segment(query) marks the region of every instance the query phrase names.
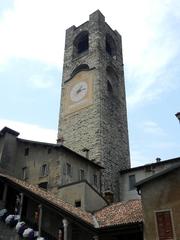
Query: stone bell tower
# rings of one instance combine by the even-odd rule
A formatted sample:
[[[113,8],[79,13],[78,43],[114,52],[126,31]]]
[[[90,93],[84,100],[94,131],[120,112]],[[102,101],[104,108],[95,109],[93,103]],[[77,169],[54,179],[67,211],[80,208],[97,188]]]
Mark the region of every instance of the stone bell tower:
[[[102,179],[102,187],[103,191],[109,190],[113,191],[115,195],[115,199],[118,199],[118,171],[130,167],[127,118],[124,76],[121,37],[117,31],[113,31],[105,21],[104,17],[98,9],[97,11],[91,14],[88,21],[77,27],[73,26],[66,30],[66,35],[63,72],[61,102],[58,135],[58,141],[64,140],[64,145],[82,155],[87,155],[89,159],[104,166],[105,170]]]

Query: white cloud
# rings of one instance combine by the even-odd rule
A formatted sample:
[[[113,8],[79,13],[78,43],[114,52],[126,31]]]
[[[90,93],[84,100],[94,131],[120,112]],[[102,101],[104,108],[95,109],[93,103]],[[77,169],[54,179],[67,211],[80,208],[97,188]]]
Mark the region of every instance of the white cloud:
[[[57,135],[57,131],[53,129],[51,129],[43,128],[37,125],[31,124],[15,121],[4,119],[0,119],[0,129],[1,129],[6,126],[20,133],[20,136],[18,137],[30,140],[45,142],[52,143],[56,143]]]
[[[31,0],[22,1],[20,0],[15,0],[13,9],[6,11],[1,19],[0,26],[1,37],[0,42],[0,50],[1,54],[0,63],[7,61],[12,57],[34,59],[51,64],[58,64],[61,53],[60,55],[60,49],[63,50],[64,31],[60,12],[60,2],[55,0],[51,1],[37,0],[39,1]]]
[[[169,10],[169,7],[172,11],[172,2],[176,2],[177,0],[163,2],[160,0],[141,0],[137,2],[129,0],[125,1],[121,0],[115,0],[113,5],[108,2],[92,0],[89,6],[85,6],[83,0],[69,2],[56,0],[28,0],[24,1],[20,0],[14,0],[14,8],[6,11],[1,19],[0,25],[1,39],[1,54],[2,58],[6,59],[12,56],[36,59],[59,65],[60,58],[62,62],[65,33],[65,29],[74,24],[77,26],[88,19],[88,15],[98,8],[101,10],[106,17],[107,22],[119,31],[123,37],[123,45],[125,48],[126,57],[128,64],[138,66],[144,62],[143,60],[147,50],[155,39],[163,30],[159,31],[162,22]]]
[[[131,152],[131,167],[141,166],[142,165],[154,162],[155,159],[150,159],[150,154],[148,153],[144,153],[143,150],[141,150],[137,148],[136,149],[132,149]]]
[[[145,104],[150,101],[154,101],[165,92],[172,90],[176,80],[173,78],[173,74],[168,74],[171,70],[170,65],[174,62],[175,64],[175,58],[179,55],[180,49],[178,42],[180,31],[173,29],[177,26],[171,26],[172,22],[177,22],[180,20],[180,16],[176,14],[178,5],[180,10],[180,5],[179,1],[174,0],[172,1],[151,1],[152,4],[146,12],[142,7],[145,16],[141,18],[143,24],[140,23],[140,30],[137,24],[137,29],[133,23],[134,31],[130,31],[133,41],[124,41],[124,53],[126,71],[127,75],[126,79],[132,90],[127,94],[128,106],[131,109],[141,104]],[[125,33],[126,29],[123,34],[129,34],[129,31]],[[145,4],[150,1],[144,1]],[[169,75],[169,78],[166,76]]]
[[[165,160],[175,158],[179,155],[177,153],[179,148],[179,144],[177,142],[166,139],[164,139],[161,141],[160,141],[157,139],[155,137],[153,141],[144,143],[144,142],[137,144],[138,143],[134,144],[134,145],[131,150],[131,167],[142,166],[140,165],[149,164],[155,162],[158,157],[162,159],[160,160]]]
[[[54,83],[52,79],[48,79],[48,78],[41,75],[34,75],[30,77],[29,81],[34,87],[39,88],[48,88],[53,87]]]
[[[174,17],[178,23],[180,19],[180,0],[141,0],[137,1],[127,0],[114,0],[112,5],[108,1],[96,0],[92,0],[90,5],[85,4],[84,0],[71,1],[47,0],[14,0],[14,7],[4,12],[0,19],[0,71],[5,71],[9,60],[19,58],[39,61],[51,65],[62,66],[65,33],[65,29],[73,25],[78,25],[88,20],[88,15],[99,8],[106,17],[106,21],[113,29],[117,29],[122,36],[126,79],[132,90],[128,95],[128,101],[129,107],[134,108],[140,105],[157,99],[164,91],[168,91],[174,83],[171,77],[166,77],[169,73],[169,66],[173,61],[175,56],[179,54],[180,49],[178,33],[179,29],[174,30],[169,24]],[[40,126],[0,119],[0,127],[6,126],[13,128],[21,133],[20,137],[36,140],[51,142],[55,142],[57,134],[55,130],[41,128]],[[149,160],[150,153],[141,151],[141,144],[132,152],[133,165],[141,164]],[[34,75],[28,80],[36,87],[43,88],[52,86],[51,79],[40,75]],[[164,131],[155,123],[150,121],[143,124],[143,128],[144,132],[155,136],[164,136]],[[144,146],[149,149],[148,145]],[[152,147],[149,151],[153,151]],[[178,69],[178,63],[176,63]]]
[[[166,77],[169,65],[180,51],[179,38],[177,34],[179,30],[174,31],[173,27],[169,25],[172,19],[177,21],[180,20],[180,13],[179,15],[180,4],[180,0],[141,0],[137,1],[127,0],[114,0],[113,5],[106,1],[101,1],[92,0],[90,5],[84,4],[83,0],[74,1],[44,0],[14,0],[14,8],[6,10],[0,20],[0,30],[1,34],[0,43],[0,72],[5,68],[5,64],[12,58],[19,58],[35,60],[62,67],[63,54],[65,34],[65,29],[74,24],[76,26],[88,20],[88,15],[99,8],[106,17],[106,20],[112,28],[117,29],[122,36],[126,79],[128,84],[132,86],[132,90],[128,92],[127,99],[129,108],[133,108],[150,101],[156,100],[165,91],[169,91],[175,82],[171,79]],[[38,87],[47,87],[51,85],[50,80],[37,76],[33,76],[31,80]]]
[[[166,134],[164,130],[155,122],[151,121],[147,121],[143,123],[142,124],[142,128],[145,133],[154,135],[154,139],[155,137],[155,136],[159,135],[160,136],[165,136]]]
[[[171,150],[173,155],[174,153],[172,150],[173,149],[177,148],[177,149],[179,148],[179,144],[173,141],[168,141],[166,138],[164,141],[152,142],[150,145],[151,148],[156,149],[156,151],[161,151],[163,153],[165,150],[170,149],[171,149]]]

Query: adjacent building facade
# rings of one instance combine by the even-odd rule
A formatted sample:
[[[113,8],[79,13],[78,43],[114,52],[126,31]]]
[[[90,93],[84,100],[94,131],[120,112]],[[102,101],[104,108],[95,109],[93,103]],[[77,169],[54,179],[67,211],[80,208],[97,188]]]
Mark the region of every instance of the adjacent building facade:
[[[140,181],[148,178],[158,173],[170,168],[175,165],[179,163],[180,163],[180,159],[179,157],[177,158],[161,161],[160,157],[156,159],[156,162],[149,164],[143,165],[136,167],[120,171],[120,178],[119,185],[120,191],[119,189],[120,195],[120,201],[124,201],[134,199],[140,199],[141,197],[138,193],[135,184]]]
[[[33,228],[35,223],[34,213],[39,211],[38,231],[40,236],[45,238],[42,239],[57,240],[57,239],[64,240],[116,240],[118,239],[127,240],[131,239],[136,240],[143,240],[142,213],[142,208],[140,200],[133,200],[126,202],[116,203],[91,213],[82,210],[63,201],[50,192],[47,192],[36,186],[9,176],[8,175],[0,174],[0,207],[4,205],[8,210],[9,214],[12,214],[15,208],[17,195],[21,197],[21,221],[24,221],[27,227]],[[10,228],[9,224],[5,224],[0,217],[0,237],[4,240],[14,240],[19,239],[17,233],[12,226]]]
[[[176,240],[180,239],[180,194],[180,187],[179,189],[180,181],[180,165],[179,163],[166,169],[156,174],[137,183],[138,190],[141,195],[142,199],[143,213],[145,225],[144,226],[144,240],[160,239],[159,240],[163,239],[167,239]]]
[[[19,133],[6,127],[0,131],[0,171],[30,183],[34,184],[59,196],[60,188],[73,183],[79,183],[86,180],[98,194],[101,192],[101,172],[103,168],[95,163],[80,155],[60,144],[52,144],[27,140],[18,137]],[[70,201],[75,207],[77,202],[79,202],[81,208],[81,203],[88,204],[89,199],[86,198],[87,203],[83,201],[85,192],[83,190],[85,186],[81,185],[81,191],[78,189],[80,188],[78,184],[74,184],[73,190],[69,196]],[[102,206],[106,205],[102,197]],[[68,202],[67,197],[63,198],[64,194],[61,197]],[[72,193],[76,191],[76,198]],[[75,202],[71,202],[73,198]]]

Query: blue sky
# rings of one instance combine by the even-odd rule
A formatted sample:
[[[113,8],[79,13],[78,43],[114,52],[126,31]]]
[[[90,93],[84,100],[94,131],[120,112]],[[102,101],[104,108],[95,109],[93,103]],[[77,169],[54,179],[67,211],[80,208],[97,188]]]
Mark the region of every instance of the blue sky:
[[[50,142],[56,142],[60,95],[65,30],[72,25],[79,25],[88,20],[89,15],[97,9],[101,10],[110,26],[122,35],[125,72],[127,104],[128,112],[129,136],[132,166],[154,162],[157,156],[163,160],[179,156],[180,142],[180,126],[174,114],[180,110],[180,78],[180,46],[179,42],[180,36],[180,0],[141,0],[137,1],[127,0],[114,0],[112,5],[108,1],[92,0],[88,7],[83,0],[76,1],[42,0],[0,0],[0,110],[0,128],[7,126],[21,132],[20,137]]]

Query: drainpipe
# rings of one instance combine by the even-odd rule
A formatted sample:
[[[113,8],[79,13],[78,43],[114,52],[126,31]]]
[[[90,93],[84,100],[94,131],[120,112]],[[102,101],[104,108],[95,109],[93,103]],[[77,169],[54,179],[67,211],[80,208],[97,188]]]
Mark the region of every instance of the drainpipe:
[[[41,235],[41,231],[42,221],[42,205],[41,204],[38,206],[39,210],[39,214],[38,227],[38,234],[39,232],[38,237],[42,236]]]
[[[85,148],[83,148],[82,151],[85,152],[85,156],[88,160],[89,158],[89,149]]]
[[[19,213],[20,217],[19,221],[21,221],[22,216],[23,202],[24,198],[24,194],[22,193],[20,193],[20,206]]]
[[[3,207],[5,207],[7,195],[7,191],[8,187],[6,183],[4,186],[3,197],[2,199]]]
[[[102,195],[102,168],[100,171],[100,192]]]
[[[64,240],[68,240],[68,230],[67,232],[68,228],[68,223],[67,219],[63,219],[62,222],[63,222],[64,232]]]
[[[141,195],[141,190],[138,186],[137,189],[136,188],[138,195],[142,196]]]

